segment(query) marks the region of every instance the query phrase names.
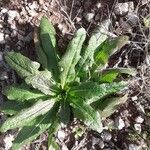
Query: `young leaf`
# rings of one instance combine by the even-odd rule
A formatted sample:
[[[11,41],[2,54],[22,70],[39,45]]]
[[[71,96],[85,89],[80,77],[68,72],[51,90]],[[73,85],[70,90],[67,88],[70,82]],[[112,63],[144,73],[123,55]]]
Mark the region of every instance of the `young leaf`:
[[[8,52],[5,57],[5,58],[7,62],[11,67],[13,69],[18,73],[19,76],[20,74],[20,77],[24,78],[31,75],[35,75],[37,73],[40,66],[40,64],[36,62],[32,61],[28,58],[19,53],[13,52]]]
[[[52,83],[51,74],[49,71],[45,70],[46,71],[41,71],[37,74],[33,76],[30,76],[25,79],[26,83],[33,86],[33,88],[40,90],[42,92],[47,95],[53,95],[55,94],[52,89],[52,87],[55,85]]]
[[[41,63],[43,68],[48,68],[48,65],[47,62],[48,64],[47,60],[48,62],[47,57],[44,51],[40,40],[39,29],[37,28],[35,28],[34,33],[34,42],[36,50],[36,51],[38,58],[39,62]]]
[[[53,26],[49,21],[48,18],[44,17],[41,19],[40,26],[40,37],[42,45],[43,50],[45,53],[47,57],[48,66],[48,70],[50,70],[51,71],[53,76],[57,81],[59,80],[58,77],[59,73],[58,62],[58,58],[56,50],[56,47],[55,30]]]
[[[97,100],[101,98],[110,94],[115,93],[121,90],[126,87],[127,83],[123,82],[106,83],[98,85],[97,83],[93,82],[85,82],[77,86],[72,87],[69,93],[71,93],[69,94],[75,97],[80,97],[85,98],[87,103],[92,103],[92,102]],[[96,98],[96,99],[93,98],[97,97]]]
[[[82,28],[80,29],[76,32],[75,36],[71,42],[69,44],[67,48],[67,51],[66,52],[59,63],[59,65],[63,70],[60,75],[61,83],[63,89],[65,85],[65,84],[71,81],[68,81],[68,78],[73,71],[71,71],[75,68],[74,67],[78,61],[80,57],[80,52],[84,41],[86,36],[86,32],[85,29]]]
[[[102,126],[100,114],[96,111],[89,105],[86,104],[83,100],[78,98],[76,99],[72,97],[70,100],[71,104],[75,111],[73,112],[76,112],[75,115],[77,118],[82,119],[83,122],[84,120],[84,123],[92,129],[97,131],[98,132],[102,132]],[[82,118],[81,116],[82,114]]]
[[[82,54],[82,57],[79,63],[80,63],[81,66],[85,64],[87,59],[89,59],[94,62],[94,53],[99,46],[108,38],[108,35],[107,35],[110,24],[110,20],[107,20],[103,21],[99,27],[95,30],[94,31],[92,34],[90,40],[89,38],[88,46],[87,46]]]
[[[32,104],[23,102],[15,101],[7,101],[1,106],[0,107],[0,111],[5,113],[6,114],[12,115],[16,114],[23,109],[27,108],[32,106]]]
[[[10,86],[5,89],[3,93],[6,97],[7,96],[8,99],[11,100],[22,101],[35,99],[44,97],[45,95],[39,91],[35,90],[32,90],[28,87],[27,87],[20,85],[21,86],[17,85],[19,86]]]
[[[110,83],[114,81],[119,74],[128,74],[134,76],[138,73],[137,72],[136,69],[132,68],[109,68],[105,70],[104,69],[101,75],[100,76],[100,82],[102,83],[106,82]]]
[[[33,141],[34,140],[40,135],[48,129],[53,123],[54,119],[56,119],[56,114],[58,110],[58,106],[56,105],[54,105],[52,109],[47,113],[44,115],[39,116],[39,117],[31,121],[28,125],[29,126],[24,126],[19,132],[16,138],[13,142],[12,150],[16,150],[20,149],[23,145],[28,144],[28,143]]]
[[[102,67],[107,63],[108,63],[108,61],[109,57],[119,49],[125,45],[128,41],[128,37],[126,36],[122,36],[118,37],[114,39],[110,40],[108,39],[99,46],[99,49],[98,47],[94,55],[95,66],[94,64],[93,68],[93,72],[94,71],[99,67],[101,68]]]
[[[34,105],[29,108],[22,110],[21,112],[14,116],[8,119],[1,125],[0,130],[1,132],[5,132],[10,129],[15,129],[13,128],[21,127],[26,125],[32,120],[36,118],[37,116],[42,115],[48,112],[53,106],[55,102],[54,100],[45,100],[47,101],[42,101],[38,102]]]

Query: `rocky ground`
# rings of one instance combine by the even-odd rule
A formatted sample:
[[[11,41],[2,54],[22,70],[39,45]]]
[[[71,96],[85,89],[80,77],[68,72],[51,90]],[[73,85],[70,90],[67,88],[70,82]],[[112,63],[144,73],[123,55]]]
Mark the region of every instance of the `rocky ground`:
[[[123,105],[111,116],[104,121],[104,130],[100,135],[96,132],[88,130],[84,131],[82,123],[76,119],[68,125],[61,128],[56,135],[56,139],[60,146],[60,150],[101,150],[99,149],[108,150],[146,150],[150,149],[150,54],[149,56],[150,48],[150,22],[147,21],[150,16],[150,0],[104,0],[99,1],[97,0],[0,0],[0,91],[1,91],[8,85],[18,82],[18,77],[15,72],[10,69],[5,62],[3,57],[7,51],[15,50],[20,52],[27,56],[33,60],[36,58],[35,50],[33,40],[33,33],[34,27],[39,25],[39,21],[42,16],[45,15],[49,18],[54,25],[57,31],[57,38],[59,49],[63,53],[69,40],[72,38],[73,34],[78,28],[83,27],[86,29],[88,37],[95,27],[100,25],[102,21],[109,18],[111,21],[111,25],[108,31],[109,36],[112,37],[120,35],[128,35],[130,39],[129,43],[126,45],[117,53],[110,58],[109,66],[114,67],[118,66],[121,67],[134,67],[138,70],[138,74],[132,78],[130,87],[129,88],[129,97],[127,102]],[[8,150],[11,148],[12,142],[16,133],[15,131],[10,131],[4,134],[0,134],[0,150]],[[30,144],[23,148],[26,150],[34,150],[39,149],[46,150],[47,140],[47,132]],[[2,123],[6,116],[2,113],[0,113],[0,123]],[[0,92],[0,105],[6,100]]]

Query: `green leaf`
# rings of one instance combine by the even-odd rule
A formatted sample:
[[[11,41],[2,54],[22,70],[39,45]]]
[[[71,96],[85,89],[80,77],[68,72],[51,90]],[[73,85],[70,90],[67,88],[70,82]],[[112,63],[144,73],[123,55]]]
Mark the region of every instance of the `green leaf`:
[[[32,104],[23,102],[13,101],[7,101],[1,106],[0,107],[0,111],[5,113],[6,114],[12,115],[16,114],[23,109],[30,107],[31,107]]]
[[[84,41],[86,36],[86,32],[85,29],[82,28],[80,29],[76,32],[75,36],[69,44],[67,48],[67,51],[66,52],[59,63],[59,65],[62,69],[63,70],[60,75],[61,83],[63,89],[64,87],[67,82],[71,82],[67,79],[69,79],[71,74],[71,77],[73,72],[74,72],[74,68],[80,58],[80,52]]]
[[[54,120],[51,126],[50,126],[49,130],[48,134],[49,132],[48,143],[48,150],[59,150],[60,149],[57,143],[56,142],[56,141],[53,136],[54,133],[58,130],[59,126],[59,124],[58,119],[55,119],[55,122]]]
[[[40,40],[39,29],[37,28],[35,28],[34,33],[34,42],[36,50],[36,51],[38,58],[39,62],[41,63],[43,68],[48,68],[48,65],[47,62],[48,64],[47,60],[48,62],[47,57],[44,51]]]
[[[20,85],[20,86],[18,85],[16,86],[10,86],[5,89],[3,93],[5,96],[8,96],[6,97],[10,100],[22,101],[35,99],[44,97],[45,95],[39,91],[35,90],[31,90],[30,88],[26,86],[27,87]]]
[[[55,30],[53,26],[49,21],[48,18],[44,17],[42,17],[39,28],[40,28],[40,37],[42,45],[43,50],[45,53],[47,57],[48,66],[48,70],[50,70],[51,71],[54,78],[58,81],[59,74],[58,61],[58,57],[57,53],[56,48]]]
[[[13,69],[18,73],[19,76],[20,74],[20,77],[24,78],[31,75],[35,75],[37,73],[40,66],[40,64],[36,62],[32,61],[28,58],[19,53],[13,52],[8,52],[5,57],[5,58],[7,62],[11,67]]]
[[[69,93],[72,96],[77,97],[81,97],[85,99],[88,104],[92,103],[92,102],[97,100],[101,98],[110,94],[118,92],[127,86],[127,83],[123,82],[106,83],[98,85],[97,83],[93,82],[85,82],[77,86],[72,87]]]
[[[82,99],[76,98],[78,99],[72,98],[70,100],[71,104],[75,111],[74,112],[75,117],[78,117],[76,118],[83,120],[81,121],[85,121],[83,122],[92,129],[97,131],[98,132],[102,132],[103,129],[102,128],[101,118],[99,113],[93,109],[90,105],[87,105]]]
[[[26,83],[33,86],[33,88],[40,90],[42,92],[47,95],[55,95],[55,92],[54,92],[52,87],[54,86],[54,83],[51,78],[51,73],[49,71],[45,70],[46,71],[41,71],[37,74],[33,76],[30,76],[25,79]]]
[[[108,38],[108,35],[107,35],[110,23],[110,20],[107,20],[103,21],[99,27],[95,29],[91,36],[91,38],[89,40],[88,45],[85,49],[82,54],[82,57],[79,63],[80,63],[81,66],[85,64],[87,59],[90,59],[93,63],[94,61],[94,53],[99,46]]]
[[[1,132],[5,132],[10,129],[15,129],[13,128],[21,127],[26,125],[32,120],[36,118],[37,116],[42,115],[48,112],[53,106],[55,102],[55,100],[48,100],[44,101],[40,101],[38,102],[34,105],[29,108],[22,110],[21,112],[14,116],[8,119],[1,125],[0,130]]]
[[[28,125],[29,126],[25,126],[21,129],[16,138],[13,142],[12,150],[16,150],[20,149],[23,145],[27,144],[34,140],[40,135],[48,129],[53,123],[54,119],[56,119],[56,114],[58,110],[58,105],[56,105],[58,104],[54,105],[52,109],[47,113],[44,115],[42,115],[31,121]]]
[[[128,37],[126,36],[122,36],[118,37],[114,39],[108,39],[99,46],[99,49],[98,47],[94,55],[95,66],[94,64],[93,69],[94,71],[98,68],[104,67],[105,64],[109,62],[108,61],[109,57],[119,49],[125,45],[128,41]]]
[[[127,101],[128,97],[126,94],[125,96],[121,97],[114,97],[105,99],[99,104],[100,105],[96,104],[96,109],[101,111],[101,115],[103,119],[107,118],[109,116],[114,113],[117,109],[119,105],[125,103]]]
[[[67,124],[70,120],[70,112],[71,114],[70,109],[69,103],[65,100],[62,100],[61,104],[60,113],[59,111],[60,122],[65,123],[63,124]]]
[[[136,69],[132,68],[109,68],[105,70],[104,69],[101,75],[100,76],[100,82],[102,83],[106,82],[110,83],[114,81],[119,74],[126,74],[130,75],[135,76],[137,73]]]

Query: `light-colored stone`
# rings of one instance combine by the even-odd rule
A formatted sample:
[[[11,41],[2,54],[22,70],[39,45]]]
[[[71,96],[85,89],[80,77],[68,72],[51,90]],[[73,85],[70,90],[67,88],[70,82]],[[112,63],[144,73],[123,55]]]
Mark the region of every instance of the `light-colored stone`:
[[[141,133],[141,124],[134,124],[134,126],[135,130],[139,133]]]
[[[111,140],[112,136],[108,131],[103,131],[101,134],[101,139],[102,137],[103,141],[108,142]]]
[[[121,117],[117,117],[115,120],[115,126],[120,130],[124,128],[125,126],[125,124],[122,118]]]
[[[123,16],[127,14],[129,12],[133,12],[134,10],[134,6],[133,2],[127,2],[123,3],[117,3],[117,5],[115,7],[114,11],[116,15],[120,15]]]
[[[133,144],[129,144],[129,150],[141,150],[141,147],[137,145]]]
[[[62,141],[64,140],[66,135],[64,131],[60,130],[59,130],[57,134],[58,139]]]
[[[88,13],[85,15],[85,19],[89,22],[91,22],[93,19],[95,14],[93,13]]]
[[[6,42],[4,38],[4,34],[0,32],[0,44],[4,44]]]
[[[140,116],[139,116],[135,118],[136,123],[141,123],[139,124],[143,123],[144,120],[145,119]]]
[[[10,134],[6,135],[6,137],[4,138],[4,142],[5,150],[9,150],[12,146],[12,141],[14,140],[14,136]]]

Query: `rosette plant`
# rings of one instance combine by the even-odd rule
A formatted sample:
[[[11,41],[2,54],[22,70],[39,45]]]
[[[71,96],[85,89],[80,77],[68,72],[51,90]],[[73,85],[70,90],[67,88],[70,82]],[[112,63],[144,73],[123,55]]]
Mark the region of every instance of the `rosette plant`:
[[[7,53],[5,57],[6,61],[11,68],[15,70],[18,75],[22,78],[22,84],[9,86],[2,92],[8,99],[1,108],[1,111],[9,115],[7,119],[0,127],[0,132],[5,132],[8,130],[18,128],[18,133],[13,143],[12,150],[19,150],[23,145],[27,144],[34,140],[45,131],[47,131],[49,135],[48,145],[48,149],[60,149],[55,141],[54,136],[61,123],[66,124],[70,121],[71,118],[75,117],[84,122],[87,127],[101,133],[103,129],[101,120],[105,118],[115,111],[116,106],[126,100],[126,96],[120,97],[114,97],[114,94],[122,90],[127,86],[127,82],[118,80],[117,77],[119,73],[135,74],[134,70],[130,68],[126,69],[125,68],[105,69],[105,66],[108,62],[110,56],[128,42],[128,37],[122,36],[111,39],[109,39],[103,27],[104,24],[98,27],[93,33],[88,42],[85,42],[86,32],[84,28],[80,28],[75,34],[74,38],[70,42],[65,53],[61,56],[58,51],[56,44],[55,33],[56,35],[55,29],[45,16],[41,20],[39,28],[36,30],[34,38],[38,61],[38,62],[33,61],[19,53],[12,51]],[[106,29],[108,26],[106,23]]]

